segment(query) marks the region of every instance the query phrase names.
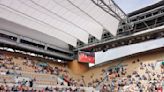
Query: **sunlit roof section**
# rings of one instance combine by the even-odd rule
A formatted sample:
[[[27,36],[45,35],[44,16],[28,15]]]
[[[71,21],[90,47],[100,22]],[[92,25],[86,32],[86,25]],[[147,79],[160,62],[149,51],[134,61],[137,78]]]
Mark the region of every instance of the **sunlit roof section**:
[[[93,22],[93,20],[98,23],[99,23],[99,26],[100,24],[103,28],[104,29],[108,30],[109,32],[115,36],[116,35],[119,21],[115,18],[109,14],[105,12],[99,7],[95,5],[92,1],[93,0],[66,0],[75,7],[81,10],[83,14],[84,12],[86,17],[86,13],[88,18],[89,15],[90,17],[89,21],[90,20],[92,19]],[[76,9],[72,9],[72,11],[77,12],[78,12]],[[76,13],[78,14],[80,13]]]
[[[1,14],[0,13],[0,17],[8,20],[9,21],[14,21],[15,23],[20,24],[27,27],[32,28],[35,30],[42,32],[50,36],[54,37],[59,38],[63,37],[63,39],[59,39],[65,42],[74,46],[76,46],[77,40],[78,39],[73,38],[73,37],[66,34],[60,31],[56,30],[53,30],[55,29],[43,23],[36,22],[31,20],[31,19],[26,17],[26,19],[24,16],[20,16],[20,14],[12,13],[15,11],[10,10],[9,12],[6,8],[2,8],[1,6],[0,10]],[[28,32],[27,33],[28,35]]]
[[[96,37],[99,40],[101,40],[102,34],[104,29],[108,30],[111,34],[116,35],[117,30],[119,21],[117,19],[103,11],[100,7],[96,6],[92,1],[93,0],[0,0],[0,4],[1,10],[5,13],[1,14],[1,17],[13,22],[17,23],[21,25],[26,26],[37,31],[39,31],[46,34],[54,37],[61,40],[62,41],[75,47],[76,47],[77,41],[79,40],[85,43],[86,44],[88,44],[88,41],[89,35]],[[6,17],[6,16],[10,16],[11,17]],[[21,18],[21,21],[18,19]],[[12,16],[9,15],[14,15]]]

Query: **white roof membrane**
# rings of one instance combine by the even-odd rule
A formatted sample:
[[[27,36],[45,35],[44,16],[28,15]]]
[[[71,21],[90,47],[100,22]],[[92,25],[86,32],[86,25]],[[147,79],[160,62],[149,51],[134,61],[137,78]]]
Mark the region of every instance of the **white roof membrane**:
[[[110,15],[105,12],[100,8],[94,4],[91,0],[0,0],[1,11],[4,13],[2,14],[1,12],[0,16],[0,17],[16,23],[30,28],[41,32],[54,37],[61,40],[62,41],[75,47],[76,47],[77,41],[78,39],[86,44],[88,43],[89,34],[95,37],[99,40],[101,40],[102,33],[104,28],[114,35],[116,35],[117,30],[119,21]]]

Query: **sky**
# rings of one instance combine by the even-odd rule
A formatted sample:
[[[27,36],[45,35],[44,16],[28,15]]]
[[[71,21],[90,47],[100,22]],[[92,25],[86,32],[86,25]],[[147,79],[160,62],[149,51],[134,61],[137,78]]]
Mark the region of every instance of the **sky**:
[[[133,11],[137,10],[146,6],[151,5],[160,1],[162,0],[114,0],[118,5],[125,13],[129,13]]]

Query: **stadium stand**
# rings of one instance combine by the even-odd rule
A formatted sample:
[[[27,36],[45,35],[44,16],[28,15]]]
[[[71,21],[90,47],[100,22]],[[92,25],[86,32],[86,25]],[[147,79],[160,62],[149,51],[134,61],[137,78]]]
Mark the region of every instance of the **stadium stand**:
[[[0,77],[2,86],[1,90],[23,90],[50,90],[50,91],[54,90],[58,91],[59,90],[83,90],[83,88],[79,88],[84,86],[82,86],[78,85],[75,81],[68,76],[69,75],[67,70],[64,65],[60,65],[50,62],[52,63],[47,63],[47,64],[40,61],[34,59],[30,59],[26,56],[22,57],[18,56],[15,56],[13,53],[9,55],[5,53],[1,53],[1,65],[0,69],[1,71],[1,75]],[[68,83],[69,81],[69,86],[72,86],[72,87],[68,87]],[[73,86],[77,86],[79,87],[78,88],[74,87]],[[90,88],[86,88],[84,89],[89,89]],[[2,84],[5,83],[5,85]],[[51,66],[48,65],[50,64]],[[55,68],[52,68],[53,67]],[[7,88],[9,89],[6,89]]]
[[[67,65],[63,64],[52,63],[52,62],[46,60],[47,62],[48,63],[31,58],[26,55],[24,57],[16,55],[14,55],[14,53],[3,51],[1,51],[0,59],[0,74],[1,90],[57,90],[79,90],[83,89],[84,90],[90,90],[99,89],[103,90],[99,92],[106,92],[107,89],[113,92],[127,91],[134,92],[140,91],[145,92],[154,92],[157,90],[161,90],[163,81],[163,73],[164,75],[163,68],[163,57],[164,53],[162,51],[144,54],[133,56],[128,57],[116,60],[102,66],[97,66],[85,73],[80,75],[76,75],[72,73],[71,72],[67,67]],[[51,68],[54,67],[51,71],[50,67]],[[6,53],[11,53],[9,54]]]
[[[135,11],[128,14],[125,14],[113,0],[94,0],[31,0],[27,1],[19,0],[11,1],[13,0],[0,0],[0,92],[164,92],[164,55],[163,40],[164,34],[164,0],[162,0],[157,3]],[[105,57],[100,57],[102,61],[96,61],[96,55],[100,55],[94,52],[102,53]],[[88,63],[94,63],[94,66],[90,67]],[[84,1],[84,5],[80,3]]]

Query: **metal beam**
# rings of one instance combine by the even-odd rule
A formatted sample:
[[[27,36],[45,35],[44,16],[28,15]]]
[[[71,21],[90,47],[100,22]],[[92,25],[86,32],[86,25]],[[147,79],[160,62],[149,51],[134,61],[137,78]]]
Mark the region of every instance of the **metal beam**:
[[[81,47],[74,49],[74,51],[83,50],[89,48],[96,47],[94,46],[100,47],[98,46],[102,47],[99,45],[107,44],[118,41],[123,39],[127,39],[130,38],[130,39],[134,37],[137,37],[142,35],[146,35],[151,33],[155,34],[153,33],[157,33],[163,31],[164,27],[164,25],[162,26],[151,29],[148,29],[140,32],[125,36],[119,37],[117,39],[117,37],[110,40],[104,41],[101,42],[101,41],[98,43],[97,43],[90,45],[85,45]]]
[[[127,18],[127,16],[120,8],[113,0],[91,0],[95,5],[99,7],[104,11],[114,17],[119,20],[122,20]]]

